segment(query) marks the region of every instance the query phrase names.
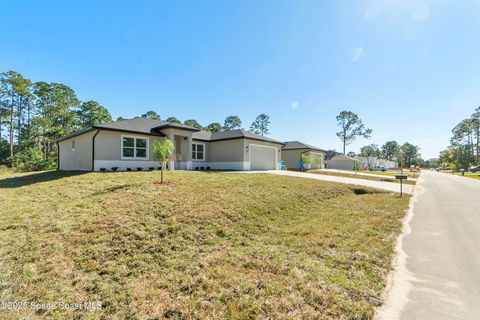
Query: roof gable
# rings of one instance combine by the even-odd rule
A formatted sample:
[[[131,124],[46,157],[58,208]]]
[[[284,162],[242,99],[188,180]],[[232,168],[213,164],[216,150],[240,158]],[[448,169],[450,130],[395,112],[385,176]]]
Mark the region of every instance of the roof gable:
[[[118,131],[123,132],[143,134],[159,136],[166,136],[161,131],[161,129],[174,128],[196,132],[201,130],[187,125],[144,118],[142,117],[138,117],[131,119],[119,120],[92,126],[92,127],[76,131],[68,135],[57,140],[58,142],[72,137],[77,136],[96,129]]]
[[[297,141],[287,141],[289,142],[285,142],[285,144],[282,150],[286,150],[305,149],[310,149],[312,150],[325,152],[325,150],[308,144]]]
[[[236,139],[240,138],[257,140],[275,143],[278,144],[283,144],[282,142],[263,136],[256,134],[252,132],[241,129],[231,130],[219,132],[210,132],[202,130],[203,131],[195,132],[193,133],[192,138],[197,140],[212,141],[216,141]]]

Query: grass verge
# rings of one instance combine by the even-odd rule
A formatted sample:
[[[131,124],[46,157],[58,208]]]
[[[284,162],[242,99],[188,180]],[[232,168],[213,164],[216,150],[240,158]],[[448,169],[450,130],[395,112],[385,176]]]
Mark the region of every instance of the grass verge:
[[[158,186],[159,172],[91,173],[46,172],[30,174],[13,174],[0,178],[0,300],[40,303],[64,302],[68,303],[101,302],[101,310],[44,309],[0,310],[0,318],[13,319],[39,317],[49,319],[151,319],[162,318],[185,319],[225,318],[234,319],[270,318],[289,319],[371,318],[382,291],[394,252],[394,241],[399,233],[409,198],[366,188],[361,193],[358,187],[312,180],[261,174],[191,173],[178,171],[165,174],[170,185]]]
[[[381,174],[377,177],[373,176],[369,176],[358,174],[338,172],[337,171],[315,170],[310,170],[307,172],[312,173],[325,175],[334,176],[345,177],[359,179],[374,181],[385,182],[396,183],[400,183],[400,181],[395,179],[389,178],[383,178]],[[417,183],[416,182],[408,179],[403,181],[404,184],[409,184],[413,185]]]

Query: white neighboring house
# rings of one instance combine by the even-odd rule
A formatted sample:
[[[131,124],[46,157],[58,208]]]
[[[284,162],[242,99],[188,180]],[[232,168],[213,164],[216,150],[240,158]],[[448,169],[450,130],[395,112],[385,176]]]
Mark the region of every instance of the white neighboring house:
[[[398,168],[398,164],[397,162],[379,158],[375,157],[358,157],[361,162],[361,169],[366,170],[370,169],[376,166],[382,166],[388,169],[391,169]]]

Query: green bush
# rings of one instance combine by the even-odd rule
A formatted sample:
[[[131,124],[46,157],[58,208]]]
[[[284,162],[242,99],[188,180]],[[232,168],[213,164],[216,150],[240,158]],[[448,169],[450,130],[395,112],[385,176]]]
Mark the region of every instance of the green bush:
[[[10,165],[9,151],[9,147],[8,142],[4,139],[0,139],[0,165],[6,165],[4,166]]]
[[[15,170],[26,171],[30,171],[51,170],[56,168],[56,162],[51,159],[45,159],[43,153],[33,148],[30,148],[26,150],[18,153],[14,156],[13,162]]]

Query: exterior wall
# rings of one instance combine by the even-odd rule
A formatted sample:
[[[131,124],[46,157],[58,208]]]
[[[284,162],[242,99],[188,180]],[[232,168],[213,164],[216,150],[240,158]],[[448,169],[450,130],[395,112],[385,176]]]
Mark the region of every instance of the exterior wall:
[[[282,159],[285,163],[287,169],[298,169],[299,162],[301,158],[301,154],[308,151],[308,149],[299,149],[297,150],[282,150]]]
[[[213,170],[250,170],[250,157],[248,148],[251,144],[263,146],[272,147],[276,149],[276,169],[278,169],[281,156],[281,146],[275,143],[260,141],[249,139],[232,139],[228,140],[214,141],[206,142],[193,140],[193,143],[204,143],[206,152],[206,161],[192,161],[193,165],[192,166],[193,169],[204,167],[205,168],[209,167]]]
[[[59,168],[61,170],[71,170],[90,171],[92,168],[92,139],[96,131],[92,131],[82,135],[76,136],[58,143],[59,149],[59,159],[60,157]],[[75,143],[75,150],[72,149],[72,141],[76,142]]]
[[[321,159],[321,163],[319,167],[317,168],[313,163],[309,169],[321,169],[325,168],[324,153],[319,151],[311,151],[309,152],[310,149],[296,149],[294,150],[282,150],[282,160],[285,161],[285,165],[287,166],[287,169],[299,169],[298,167],[302,154],[311,154],[316,156],[320,158]]]
[[[343,161],[327,160],[326,163],[326,168],[329,169],[352,170],[354,170],[354,162],[352,161]]]
[[[139,162],[144,161],[155,161],[153,154],[153,145],[155,141],[160,141],[164,139],[163,137],[146,135],[125,133],[112,131],[101,130],[95,139],[95,160],[135,161]],[[135,137],[147,139],[148,143],[148,159],[145,160],[141,159],[122,159],[121,155],[122,153],[121,144],[122,136]]]
[[[202,166],[205,170],[208,167],[213,170],[247,170],[248,163],[244,163],[244,155],[243,151],[244,145],[243,139],[232,139],[230,140],[213,141],[209,142],[193,140],[192,143],[203,143],[205,146],[205,161],[200,161],[192,160],[192,169],[201,169]]]
[[[137,167],[141,167],[145,170],[151,167],[157,168],[160,164],[154,159],[153,150],[153,145],[155,141],[160,141],[164,139],[163,137],[125,133],[112,131],[100,130],[95,139],[95,153],[94,170],[98,171],[102,168],[106,168],[109,172],[112,167],[118,167],[122,171],[130,168],[135,171]],[[148,159],[122,159],[121,152],[122,154],[121,144],[122,136],[145,138],[148,142]]]

